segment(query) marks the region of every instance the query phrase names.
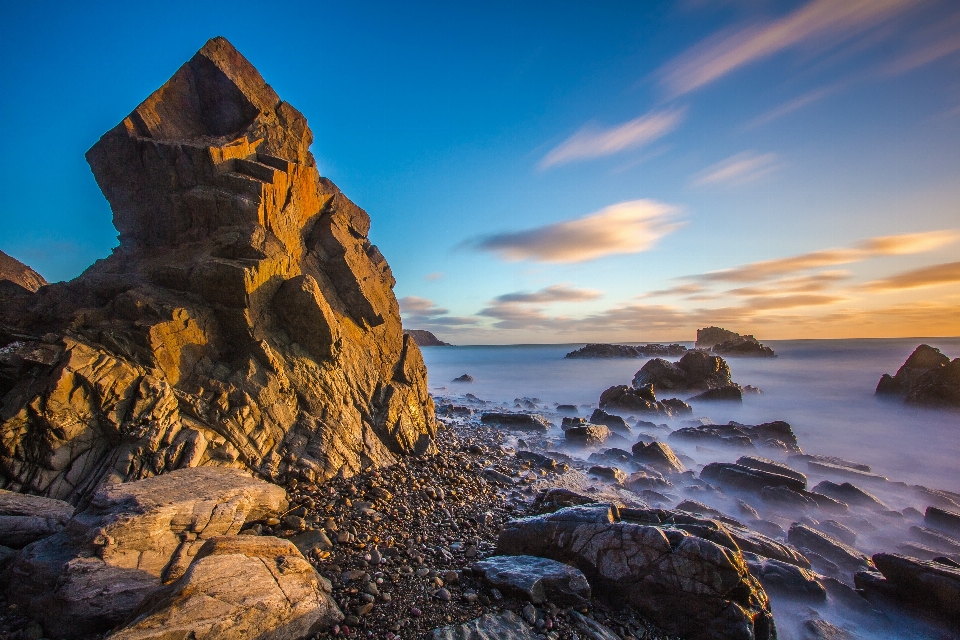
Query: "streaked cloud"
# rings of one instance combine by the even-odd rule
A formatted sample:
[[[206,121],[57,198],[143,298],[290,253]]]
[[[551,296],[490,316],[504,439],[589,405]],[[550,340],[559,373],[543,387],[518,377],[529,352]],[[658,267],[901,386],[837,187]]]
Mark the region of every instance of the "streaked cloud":
[[[500,295],[495,298],[496,302],[507,303],[542,304],[557,302],[578,302],[592,300],[601,297],[602,292],[590,289],[577,289],[564,284],[550,286],[534,292],[516,292]]]
[[[427,329],[474,325],[478,323],[478,319],[473,317],[463,317],[449,316],[449,311],[436,305],[433,301],[426,298],[415,296],[406,296],[398,300],[403,321],[408,328],[419,329]]]
[[[512,261],[526,260],[551,263],[575,263],[598,259],[609,255],[637,253],[651,248],[663,237],[679,228],[683,224],[675,220],[676,209],[669,205],[646,199],[618,203],[581,218],[559,222],[521,231],[495,234],[468,241],[467,245],[479,250],[495,253],[505,260]]]
[[[894,291],[915,288],[937,286],[948,284],[960,284],[960,262],[951,262],[925,267],[903,272],[884,279],[867,283],[866,288],[873,291]]]
[[[436,281],[441,279],[445,275],[441,272],[432,272],[424,276],[424,279],[428,281]]]
[[[547,153],[539,163],[541,169],[575,161],[599,158],[642,146],[650,143],[673,131],[683,119],[685,109],[677,108],[645,114],[620,125],[605,129],[592,125],[586,125],[559,145]]]
[[[746,286],[724,291],[724,295],[731,295],[741,297],[768,297],[779,296],[787,293],[794,294],[800,293],[807,294],[826,291],[839,282],[849,278],[851,273],[841,270],[828,270],[805,276],[783,278],[762,285]]]
[[[877,257],[923,253],[938,249],[953,243],[960,239],[960,231],[946,230],[877,237],[864,240],[852,246],[811,252],[787,257],[753,263],[691,277],[692,280],[702,282],[758,282],[772,278],[819,268],[824,268],[857,262]]]
[[[668,63],[660,72],[661,81],[671,96],[679,96],[711,83],[740,68],[788,49],[822,41],[826,44],[837,45],[861,34],[917,4],[917,0],[812,0],[784,17],[762,24],[749,26],[711,38]]]
[[[956,11],[950,16],[913,33],[909,48],[887,65],[886,71],[894,75],[908,72],[960,52],[960,11]]]
[[[772,153],[761,154],[751,151],[747,151],[735,155],[707,168],[692,181],[693,186],[702,186],[722,184],[733,185],[743,185],[754,181],[775,170],[777,165],[777,155]]]
[[[838,87],[835,84],[827,87],[822,87],[805,93],[793,99],[783,103],[761,115],[746,124],[744,128],[751,128],[763,126],[780,118],[817,102],[828,96],[836,91]]]

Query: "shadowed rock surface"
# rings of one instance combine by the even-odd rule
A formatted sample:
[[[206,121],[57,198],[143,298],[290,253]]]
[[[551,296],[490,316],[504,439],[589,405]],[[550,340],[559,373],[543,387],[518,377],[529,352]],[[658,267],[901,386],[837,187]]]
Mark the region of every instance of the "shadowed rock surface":
[[[222,38],[214,38],[86,154],[95,177],[111,206],[121,245],[73,281],[44,286],[36,294],[0,290],[0,487],[81,503],[105,482],[136,480],[180,468],[210,465],[245,468],[277,481],[296,478],[314,481],[394,462],[401,455],[429,450],[436,427],[421,354],[412,336],[403,336],[390,266],[367,238],[371,218],[318,173],[310,148],[313,137],[304,117],[280,98],[243,56]],[[43,351],[42,357],[6,358],[7,351]]]
[[[19,549],[30,543],[61,531],[74,513],[74,507],[64,501],[0,490],[0,545]]]
[[[664,345],[660,344],[651,344],[635,346],[629,345],[601,344],[593,343],[566,354],[565,358],[634,358],[658,356],[680,356],[686,352],[687,348],[677,344]]]
[[[798,442],[789,424],[783,421],[775,421],[758,425],[747,425],[731,422],[725,425],[706,425],[683,427],[671,433],[667,438],[674,441],[695,444],[748,448],[761,447],[787,452],[800,453]]]
[[[935,407],[953,407],[960,408],[960,358],[956,358],[952,361],[938,349],[925,344],[920,344],[893,376],[884,373],[876,388],[876,395],[896,396],[903,397],[904,403]]]
[[[675,390],[704,391],[733,385],[729,366],[721,357],[708,354],[702,351],[689,351],[675,364],[657,357],[649,361],[635,374],[632,384],[636,389],[652,384],[656,391],[671,391]]]
[[[770,348],[763,345],[752,335],[743,335],[718,327],[709,327],[697,330],[696,348],[710,350],[719,355],[739,357],[775,357],[774,351]]]
[[[589,604],[591,596],[590,586],[586,578],[579,570],[551,559],[520,555],[518,556],[493,556],[473,565],[472,569],[476,575],[481,575],[486,582],[506,593],[513,593],[535,604],[541,604],[548,600],[564,606],[584,606]]]
[[[908,606],[928,610],[938,617],[954,624],[960,622],[960,568],[948,562],[938,561],[926,561],[896,554],[879,553],[872,557],[879,573],[867,571],[855,574],[856,587],[862,590],[868,599],[892,599]]]
[[[424,330],[405,330],[404,334],[412,337],[418,346],[454,346],[449,343],[444,342],[438,339],[432,332]]]
[[[616,385],[602,392],[599,401],[600,408],[667,417],[675,417],[692,413],[692,408],[684,402],[676,398],[657,400],[653,385],[647,385],[640,387],[633,387],[625,385]]]
[[[48,283],[41,275],[28,266],[1,251],[0,252],[0,281],[8,281],[16,284],[29,291],[34,292]]]

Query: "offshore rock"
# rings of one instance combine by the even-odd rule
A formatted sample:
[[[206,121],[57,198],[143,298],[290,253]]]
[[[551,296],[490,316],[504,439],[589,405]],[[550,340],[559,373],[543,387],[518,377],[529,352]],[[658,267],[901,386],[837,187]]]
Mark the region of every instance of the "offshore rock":
[[[647,415],[655,415],[670,418],[692,413],[692,407],[681,400],[674,398],[658,401],[655,394],[653,385],[646,385],[638,388],[625,385],[615,385],[602,392],[599,401],[600,408],[639,413]]]
[[[439,340],[432,332],[425,330],[412,330],[405,330],[404,334],[412,337],[418,346],[454,346],[449,343]]]
[[[855,575],[856,585],[869,600],[888,598],[898,601],[912,609],[922,608],[929,611],[946,622],[955,624],[960,621],[960,568],[948,561],[927,561],[896,554],[880,553],[873,556],[873,562],[880,573],[865,571]]]
[[[429,451],[436,428],[422,357],[413,337],[403,335],[392,273],[383,256],[367,238],[371,219],[318,172],[309,148],[313,138],[304,116],[280,98],[246,59],[222,38],[215,38],[87,152],[87,160],[113,211],[121,245],[73,281],[44,286],[35,293],[0,288],[0,487],[82,503],[106,482],[137,480],[181,468],[211,465],[244,468],[271,479],[317,481],[395,462],[402,455]]]
[[[775,352],[769,347],[762,344],[751,335],[742,336],[716,344],[712,349],[713,353],[729,357],[759,357],[764,358],[776,356]]]
[[[552,514],[509,521],[502,530],[497,545],[498,553],[508,555],[531,555],[553,559],[578,568],[587,578],[595,596],[636,607],[641,614],[670,633],[694,640],[707,639],[765,640],[777,637],[768,600],[761,584],[751,575],[740,549],[723,546],[677,528],[639,524],[622,519],[615,506],[605,504],[565,508]],[[653,514],[642,514],[644,521],[659,522]]]
[[[593,358],[635,358],[659,356],[680,356],[686,352],[687,348],[675,343],[667,345],[657,344],[651,344],[636,346],[628,345],[602,344],[592,343],[566,354],[565,358],[578,358],[582,359]]]
[[[659,358],[652,359],[643,365],[636,373],[632,383],[635,388],[642,388],[648,385],[659,391],[677,390],[703,391],[732,386],[730,368],[723,358],[700,351],[689,351],[676,364]]]
[[[758,425],[747,425],[731,422],[726,425],[703,425],[680,428],[669,434],[668,439],[683,443],[702,445],[711,445],[747,448],[762,447],[783,452],[800,453],[799,445],[790,425],[782,420]]]
[[[0,281],[8,281],[16,284],[31,292],[35,292],[41,287],[47,284],[46,280],[38,273],[26,265],[5,253],[0,250]]]
[[[166,640],[174,636],[198,640],[243,640],[247,638],[270,638],[276,640],[298,640],[343,619],[343,615],[331,597],[331,584],[320,576],[290,541],[268,536],[221,536],[206,541],[183,576],[148,600],[133,614],[134,622],[109,636],[109,640]]]
[[[884,373],[876,388],[875,394],[904,397],[905,403],[926,406],[960,408],[960,358],[956,358],[952,361],[938,349],[922,343],[908,358],[893,377]]]
[[[716,326],[712,326],[697,330],[697,336],[695,346],[699,349],[712,349],[715,345],[742,337],[740,334]]]
[[[285,490],[235,469],[197,468],[179,470],[146,480],[108,486],[98,492],[84,511],[75,515],[59,533],[27,546],[6,573],[7,597],[40,622],[48,634],[57,637],[74,637],[106,631],[126,619],[144,599],[156,592],[164,582],[181,577],[200,548],[211,537],[238,534],[244,523],[280,514],[287,506]]]

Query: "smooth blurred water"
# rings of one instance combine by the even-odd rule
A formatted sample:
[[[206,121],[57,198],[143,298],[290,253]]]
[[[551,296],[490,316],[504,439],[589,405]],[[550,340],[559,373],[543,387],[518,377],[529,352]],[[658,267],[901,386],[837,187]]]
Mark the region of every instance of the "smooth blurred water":
[[[951,358],[960,356],[960,338],[882,339],[766,341],[779,356],[771,359],[728,358],[734,381],[742,385],[754,385],[765,391],[762,395],[745,397],[742,406],[730,403],[695,403],[694,416],[706,416],[721,424],[731,420],[752,424],[783,419],[792,425],[804,452],[838,456],[872,465],[875,472],[897,480],[960,492],[960,411],[919,409],[873,396],[876,385],[882,373],[894,373],[921,342],[935,346]],[[627,384],[647,359],[564,359],[566,353],[580,347],[583,343],[562,345],[423,347],[432,392],[443,395],[472,393],[484,400],[507,403],[518,397],[535,397],[548,404],[559,403],[596,406],[601,392],[613,384]],[[451,384],[452,379],[468,372],[476,381],[471,384]]]

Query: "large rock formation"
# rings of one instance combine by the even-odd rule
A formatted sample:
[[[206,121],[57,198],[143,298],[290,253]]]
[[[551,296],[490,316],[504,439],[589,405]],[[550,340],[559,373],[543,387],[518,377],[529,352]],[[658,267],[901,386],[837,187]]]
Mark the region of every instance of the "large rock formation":
[[[721,328],[712,326],[697,330],[696,348],[701,349],[708,349],[719,355],[746,357],[775,357],[774,350],[762,344],[752,335],[744,335]]]
[[[582,359],[597,358],[635,358],[659,356],[681,356],[687,351],[686,347],[675,343],[666,345],[662,344],[630,345],[624,345],[597,343],[592,343],[566,354],[565,358],[578,358]]]
[[[8,281],[16,284],[32,292],[36,291],[41,287],[47,284],[46,280],[38,273],[31,268],[21,262],[1,251],[0,252],[0,281]]]
[[[714,326],[697,330],[697,336],[695,346],[699,349],[712,349],[715,345],[741,337],[741,334]]]
[[[0,487],[79,502],[108,480],[133,480],[197,464],[245,467],[269,479],[297,478],[312,481],[392,462],[404,454],[429,450],[435,430],[434,407],[427,391],[425,366],[413,337],[403,335],[390,266],[367,238],[371,218],[319,174],[309,148],[313,137],[302,114],[280,98],[246,59],[222,38],[214,38],[86,154],[95,177],[111,205],[121,245],[72,282],[45,286],[36,293],[0,288]]]
[[[925,344],[920,344],[893,376],[884,373],[876,388],[875,394],[904,397],[905,403],[937,407],[960,407],[960,358],[956,358],[952,361],[938,349]]]
[[[636,373],[632,384],[636,389],[652,384],[657,391],[671,391],[678,390],[705,391],[709,389],[724,388],[732,385],[730,368],[723,358],[700,351],[689,351],[676,364],[657,357],[649,361]]]
[[[418,346],[454,346],[449,343],[439,340],[432,332],[424,330],[414,330],[413,329],[404,331],[404,335],[410,335]]]

